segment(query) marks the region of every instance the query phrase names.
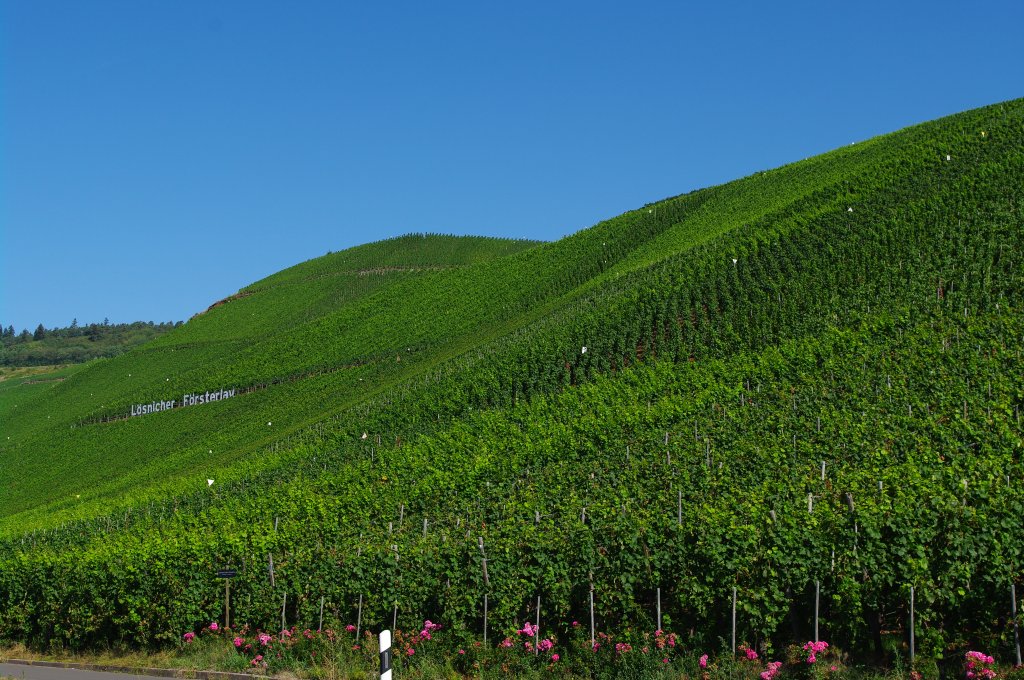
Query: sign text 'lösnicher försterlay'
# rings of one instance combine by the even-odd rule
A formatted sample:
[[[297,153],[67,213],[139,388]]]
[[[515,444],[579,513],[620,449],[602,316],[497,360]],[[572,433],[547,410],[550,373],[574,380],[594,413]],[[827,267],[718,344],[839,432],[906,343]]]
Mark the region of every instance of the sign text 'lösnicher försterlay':
[[[151,402],[147,404],[131,405],[131,416],[135,416],[160,412],[179,407],[197,405],[226,399],[236,395],[236,388],[224,389],[211,392],[197,393],[185,393],[181,400],[163,400]]]

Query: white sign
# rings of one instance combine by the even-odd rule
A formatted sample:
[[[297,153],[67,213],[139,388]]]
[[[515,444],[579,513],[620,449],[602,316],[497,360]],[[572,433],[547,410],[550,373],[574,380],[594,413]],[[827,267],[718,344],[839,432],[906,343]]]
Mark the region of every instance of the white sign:
[[[179,407],[197,405],[226,399],[236,395],[236,388],[228,389],[222,389],[217,391],[192,394],[188,393],[184,394],[181,400],[154,401],[147,404],[132,405],[130,416],[136,416],[160,412]]]

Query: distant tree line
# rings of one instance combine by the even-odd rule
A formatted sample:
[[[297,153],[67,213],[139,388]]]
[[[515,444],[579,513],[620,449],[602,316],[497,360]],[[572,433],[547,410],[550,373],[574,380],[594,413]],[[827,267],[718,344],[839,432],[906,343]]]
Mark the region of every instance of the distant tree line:
[[[0,326],[0,366],[25,366],[79,363],[96,358],[116,356],[130,348],[152,339],[182,324],[182,321],[157,323],[140,321],[121,324],[111,324],[107,318],[101,323],[80,325],[75,318],[69,326],[47,329],[40,323],[32,333],[27,328],[18,333],[12,325]]]

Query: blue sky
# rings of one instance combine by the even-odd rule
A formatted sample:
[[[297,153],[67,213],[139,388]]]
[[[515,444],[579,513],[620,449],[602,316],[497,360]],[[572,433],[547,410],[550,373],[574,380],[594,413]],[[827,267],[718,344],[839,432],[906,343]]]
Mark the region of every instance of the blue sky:
[[[29,328],[95,321],[182,320],[256,279],[328,251],[415,231],[555,239],[647,202],[724,181],[947,114],[1024,95],[1024,2],[694,3],[516,2],[416,3],[0,0],[0,324]]]

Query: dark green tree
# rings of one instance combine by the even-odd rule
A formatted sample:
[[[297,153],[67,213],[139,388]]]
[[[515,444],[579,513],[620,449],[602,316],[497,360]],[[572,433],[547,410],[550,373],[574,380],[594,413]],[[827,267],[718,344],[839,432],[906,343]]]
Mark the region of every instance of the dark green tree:
[[[33,334],[33,340],[39,341],[46,337],[46,331],[43,325],[40,323],[35,330]]]

